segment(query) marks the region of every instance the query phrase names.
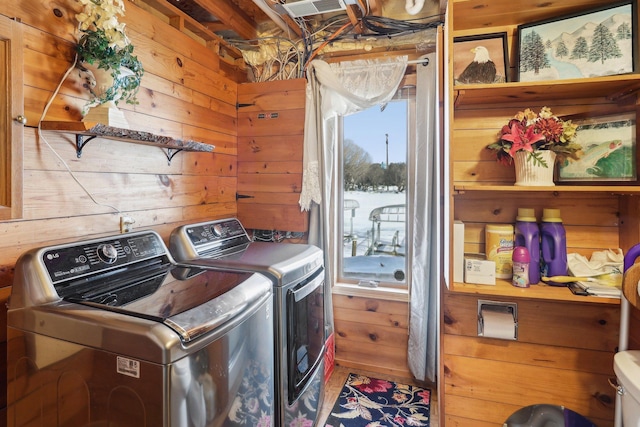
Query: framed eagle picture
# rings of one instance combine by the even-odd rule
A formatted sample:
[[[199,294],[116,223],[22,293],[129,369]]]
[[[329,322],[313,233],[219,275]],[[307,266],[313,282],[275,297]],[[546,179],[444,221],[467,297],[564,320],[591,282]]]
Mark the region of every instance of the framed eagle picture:
[[[485,34],[459,37],[454,38],[453,51],[453,63],[454,85],[465,84],[486,84],[503,83],[509,81],[508,74],[507,32]]]

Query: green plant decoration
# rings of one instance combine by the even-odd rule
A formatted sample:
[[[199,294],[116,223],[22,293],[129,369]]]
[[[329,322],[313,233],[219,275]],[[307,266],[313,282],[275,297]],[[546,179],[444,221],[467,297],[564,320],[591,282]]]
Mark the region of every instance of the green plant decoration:
[[[88,71],[86,64],[93,65],[100,69],[109,71],[114,83],[105,90],[100,92],[95,90],[95,84],[86,84],[92,96],[87,107],[97,106],[112,101],[116,104],[120,101],[125,101],[130,104],[137,104],[136,96],[138,92],[144,72],[142,64],[134,54],[134,47],[125,34],[125,24],[118,21],[118,15],[124,15],[124,4],[122,0],[79,0],[84,6],[83,12],[76,15],[81,35],[76,47],[78,58],[78,68],[84,72]]]

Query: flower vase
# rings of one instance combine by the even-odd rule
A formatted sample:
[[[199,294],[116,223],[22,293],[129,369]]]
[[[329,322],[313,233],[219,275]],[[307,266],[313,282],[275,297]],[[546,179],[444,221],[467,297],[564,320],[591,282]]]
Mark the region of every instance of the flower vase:
[[[122,111],[116,106],[116,102],[122,95],[116,91],[111,97],[104,96],[114,86],[115,82],[111,70],[102,69],[95,65],[84,63],[82,65],[87,74],[85,78],[86,84],[92,92],[92,96],[95,98],[87,113],[83,115],[82,121],[86,123],[101,124],[114,127],[129,129],[129,125]],[[133,72],[121,66],[119,70],[120,76],[133,75]],[[104,98],[113,98],[106,101],[100,101]]]
[[[547,150],[536,151],[537,155],[543,159],[546,163],[547,167],[543,166],[532,157],[529,152],[524,151],[520,151],[515,154],[515,166],[516,186],[554,186],[553,178],[554,176],[554,168],[556,156],[555,152]]]

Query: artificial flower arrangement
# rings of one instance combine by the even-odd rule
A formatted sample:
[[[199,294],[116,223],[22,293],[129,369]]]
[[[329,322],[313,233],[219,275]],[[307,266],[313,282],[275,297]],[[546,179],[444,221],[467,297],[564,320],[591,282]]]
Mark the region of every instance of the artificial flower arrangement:
[[[498,135],[498,141],[488,145],[487,148],[496,152],[497,160],[501,163],[507,165],[511,164],[517,152],[522,151],[528,152],[527,160],[533,160],[534,163],[544,167],[548,167],[547,163],[540,155],[540,150],[549,150],[555,152],[560,159],[572,158],[577,159],[582,146],[574,142],[576,135],[577,126],[569,120],[563,120],[554,115],[549,107],[543,107],[538,114],[528,108],[523,111],[519,111],[500,131]]]
[[[83,11],[76,15],[81,35],[76,48],[78,56],[79,68],[83,71],[87,70],[81,63],[95,64],[98,68],[110,71],[114,81],[113,85],[101,94],[94,92],[92,85],[88,85],[93,98],[89,106],[101,105],[109,101],[117,102],[123,100],[132,104],[137,103],[136,97],[144,71],[142,64],[133,53],[134,47],[125,33],[125,24],[118,21],[118,15],[124,16],[124,5],[123,0],[79,0],[83,5]]]

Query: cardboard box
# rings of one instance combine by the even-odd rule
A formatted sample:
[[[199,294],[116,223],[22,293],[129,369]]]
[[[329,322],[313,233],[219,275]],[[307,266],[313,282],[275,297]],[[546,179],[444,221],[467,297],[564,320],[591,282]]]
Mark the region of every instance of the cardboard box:
[[[496,275],[496,269],[495,262],[487,260],[484,254],[465,254],[464,259],[465,275],[464,279],[465,283],[489,285],[495,285]]]

